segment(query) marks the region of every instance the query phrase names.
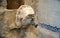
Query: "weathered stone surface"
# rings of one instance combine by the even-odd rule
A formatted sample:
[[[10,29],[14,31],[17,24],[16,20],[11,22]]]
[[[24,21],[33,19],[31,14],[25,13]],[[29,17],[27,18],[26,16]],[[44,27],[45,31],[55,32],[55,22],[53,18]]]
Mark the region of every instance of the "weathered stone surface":
[[[5,0],[0,0],[0,7],[2,7],[6,8],[7,6],[7,1]]]
[[[4,37],[4,36],[6,32],[6,28],[5,27],[6,23],[3,21],[5,21],[4,16],[7,4],[6,0],[0,0],[0,37]]]
[[[15,23],[16,15],[16,10],[8,10],[5,12],[5,16],[4,17],[7,24],[7,27],[10,29],[12,29],[16,27]]]
[[[2,37],[4,37],[8,30],[8,28],[6,28],[6,24],[4,16],[5,12],[4,12],[0,14],[0,33]]]
[[[27,27],[21,29],[16,27],[16,25],[15,25],[16,16],[15,16],[17,11],[16,10],[8,10],[6,9],[6,5],[7,5],[6,0],[2,0],[6,2],[2,2],[0,1],[0,4],[1,6],[0,6],[0,34],[2,37],[5,37],[5,38],[37,38],[38,37],[38,32],[36,31],[36,28],[34,26],[27,26]],[[30,5],[31,4],[30,2],[33,2],[29,0],[30,2],[27,3],[28,5],[33,6],[33,7],[36,6],[34,4]],[[24,2],[25,3],[25,2]],[[28,3],[29,3],[29,4]],[[35,8],[34,8],[35,9]]]
[[[38,20],[36,18],[39,18],[37,17],[38,15],[37,16],[38,13],[38,8],[37,10],[38,4],[38,0],[24,0],[24,4],[29,5],[34,9],[35,15],[36,17],[35,20]]]
[[[32,7],[37,14],[37,7],[38,3],[37,5],[38,0],[24,0],[24,4],[32,6]]]
[[[0,14],[2,14],[5,10],[7,6],[7,1],[5,0],[0,0]]]
[[[0,17],[3,17],[1,21],[3,21],[0,23],[4,24],[0,26],[2,26],[1,29],[1,33],[2,37],[9,38],[34,38],[32,37],[37,38],[38,36],[38,32],[37,32],[35,27],[34,26],[30,26],[28,25],[27,27],[23,28],[16,28],[15,23],[16,15],[15,17],[16,13],[16,10],[9,10],[5,11],[3,15]],[[3,28],[2,29],[2,27],[3,27]]]
[[[15,23],[15,21],[16,17],[15,19],[16,15],[15,17],[16,11],[17,10],[9,10],[5,9],[7,10],[3,11],[4,12],[0,14],[0,33],[2,37],[6,37],[7,33],[8,34],[11,29],[16,28]]]
[[[39,35],[37,34],[39,33],[37,29],[37,28],[30,26],[28,28],[24,29],[25,28],[20,29],[16,29],[9,31],[9,34],[8,32],[6,38],[38,38]]]

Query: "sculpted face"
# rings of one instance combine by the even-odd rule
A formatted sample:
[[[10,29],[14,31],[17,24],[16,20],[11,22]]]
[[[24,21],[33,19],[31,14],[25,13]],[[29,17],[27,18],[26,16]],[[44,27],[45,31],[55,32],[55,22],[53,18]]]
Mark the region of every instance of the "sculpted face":
[[[33,18],[35,13],[34,12],[33,8],[31,6],[25,5],[20,6],[17,10],[16,19],[16,21],[18,26],[21,27],[23,25],[28,25],[26,24],[30,23],[31,19]]]

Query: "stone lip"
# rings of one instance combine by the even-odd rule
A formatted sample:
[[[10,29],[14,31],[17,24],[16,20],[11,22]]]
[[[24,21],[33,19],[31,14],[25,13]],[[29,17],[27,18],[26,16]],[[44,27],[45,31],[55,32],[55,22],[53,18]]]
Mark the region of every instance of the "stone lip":
[[[50,25],[42,23],[39,23],[40,26],[47,29],[52,31],[55,32],[60,32],[60,28],[56,27],[57,26],[54,27]]]

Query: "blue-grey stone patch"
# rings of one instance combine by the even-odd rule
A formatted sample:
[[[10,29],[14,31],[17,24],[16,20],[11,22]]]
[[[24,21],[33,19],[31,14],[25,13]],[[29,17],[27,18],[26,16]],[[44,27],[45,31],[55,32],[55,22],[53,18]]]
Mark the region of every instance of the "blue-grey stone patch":
[[[53,27],[53,26],[42,23],[39,24],[41,24],[41,28],[42,27],[55,32],[60,32],[60,28],[56,27],[57,26]]]

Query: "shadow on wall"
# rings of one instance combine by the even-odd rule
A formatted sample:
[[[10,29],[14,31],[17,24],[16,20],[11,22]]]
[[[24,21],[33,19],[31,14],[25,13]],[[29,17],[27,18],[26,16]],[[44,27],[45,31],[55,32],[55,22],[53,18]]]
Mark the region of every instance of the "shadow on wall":
[[[17,9],[22,5],[24,4],[24,0],[12,0],[14,1],[10,0],[7,0],[7,9]]]
[[[0,4],[2,1],[3,0],[0,0]]]
[[[5,38],[1,36],[1,32],[0,34],[0,38]]]
[[[1,7],[2,0],[0,0],[0,5]]]

